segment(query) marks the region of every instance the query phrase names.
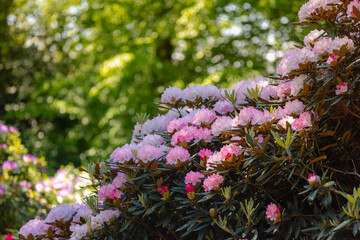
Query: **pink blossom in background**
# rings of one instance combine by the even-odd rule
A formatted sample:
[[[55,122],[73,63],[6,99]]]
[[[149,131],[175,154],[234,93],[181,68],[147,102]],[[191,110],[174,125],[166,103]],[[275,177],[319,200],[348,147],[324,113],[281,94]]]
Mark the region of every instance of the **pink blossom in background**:
[[[0,132],[8,132],[9,131],[7,126],[3,124],[0,124]]]
[[[279,220],[280,214],[280,207],[273,203],[270,203],[267,207],[266,211],[266,215],[269,220],[271,221],[275,221]]]
[[[31,234],[34,236],[42,234],[45,234],[48,229],[50,226],[46,224],[45,225],[45,221],[41,221],[37,219],[34,219],[29,221],[23,226],[22,226],[18,233],[19,234],[23,235],[26,239],[30,233]]]
[[[167,186],[162,186],[158,188],[157,191],[161,194],[163,195],[164,194],[169,191],[169,187]]]
[[[13,234],[7,234],[5,238],[3,239],[6,240],[15,240],[15,235]]]
[[[16,170],[18,169],[18,165],[17,162],[11,161],[4,161],[3,164],[2,169],[5,170]]]
[[[224,180],[224,179],[220,174],[216,173],[215,173],[206,178],[203,183],[204,190],[208,192],[219,187]]]
[[[127,144],[120,148],[121,147],[119,147],[114,150],[110,156],[110,159],[112,159],[116,162],[118,163],[122,163],[127,162],[134,158],[132,151],[132,148],[130,147],[131,146]]]
[[[20,186],[22,187],[31,188],[31,183],[25,180],[21,180],[23,181],[20,181]]]
[[[120,188],[124,183],[128,181],[128,179],[125,173],[119,172],[118,172],[116,177],[114,179],[112,183],[115,187]]]
[[[195,172],[191,171],[187,173],[185,177],[184,183],[187,184],[191,184],[195,186],[197,183],[201,183],[202,179],[206,176],[200,172]]]
[[[234,107],[233,107],[232,103],[228,102],[230,101],[223,100],[219,100],[221,101],[216,102],[213,107],[213,110],[218,113],[220,114],[224,114],[234,111]]]
[[[23,161],[27,163],[34,162],[38,159],[34,156],[30,154],[26,154],[24,155],[23,156]]]
[[[6,188],[0,187],[0,195],[4,195],[6,190],[4,189]]]
[[[343,83],[336,85],[336,89],[337,88],[335,92],[337,96],[338,95],[343,94],[347,92],[348,90],[348,88],[347,83]]]
[[[52,187],[48,184],[50,183],[40,180],[42,181],[40,181],[35,184],[35,188],[37,192],[48,192],[52,190]]]
[[[216,114],[214,113],[210,110],[205,108],[206,109],[202,109],[195,114],[193,118],[193,124],[196,125],[201,125],[201,123],[210,123],[217,118]]]
[[[330,56],[329,57],[327,61],[327,65],[328,63],[330,66],[331,62],[332,62],[338,59],[340,57],[338,56],[337,56],[333,54]]]
[[[122,195],[123,193],[116,188],[113,184],[108,184],[110,185],[105,185],[101,186],[101,187],[98,191],[98,196],[100,200],[104,201],[107,199],[105,198],[115,199],[119,199]]]
[[[360,9],[360,1],[354,0],[355,1],[351,1],[347,8],[347,15],[350,17],[355,17],[355,15],[353,9],[354,7],[358,9],[359,11]]]
[[[211,150],[207,149],[203,149],[199,151],[198,155],[200,156],[201,160],[204,160],[205,158],[209,158],[213,153]]]
[[[5,150],[9,147],[5,144],[0,144],[0,148],[5,149]]]
[[[308,176],[308,183],[313,186],[316,182],[319,178],[320,179],[321,178],[317,175],[313,174],[310,173]]]
[[[172,165],[174,165],[178,163],[178,161],[183,162],[190,160],[190,153],[185,149],[179,146],[176,146],[176,147],[169,151],[169,152],[166,157],[166,163]]]
[[[228,130],[232,128],[232,118],[227,116],[224,116],[217,118],[213,124],[212,123],[211,130],[213,135],[216,136],[220,135],[222,131],[224,131]]]
[[[19,132],[19,130],[18,129],[14,127],[10,127],[9,130],[12,134],[13,133]]]
[[[296,100],[290,101],[289,101],[285,104],[284,111],[285,114],[290,115],[294,113],[295,114],[300,115],[304,110],[305,106],[302,102],[297,99]]]
[[[142,161],[145,163],[152,161],[161,157],[163,153],[157,148],[151,145],[144,145],[138,149],[137,155],[137,159]]]

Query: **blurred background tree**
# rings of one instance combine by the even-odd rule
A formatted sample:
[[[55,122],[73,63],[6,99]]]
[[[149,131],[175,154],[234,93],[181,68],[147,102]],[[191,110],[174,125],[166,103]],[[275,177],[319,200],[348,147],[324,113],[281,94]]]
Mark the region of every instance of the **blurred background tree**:
[[[131,136],[136,113],[146,112],[156,115],[158,110],[154,102],[158,101],[162,92],[170,85],[184,87],[192,83],[213,84],[224,87],[241,80],[258,74],[269,75],[274,74],[276,64],[286,49],[292,47],[289,39],[299,42],[306,32],[289,22],[298,21],[297,10],[306,1],[268,0],[227,1],[223,0],[119,0],[0,0],[0,119],[20,128],[31,152],[45,156],[53,168],[72,161],[77,165],[92,158],[107,158],[113,149],[129,140]]]

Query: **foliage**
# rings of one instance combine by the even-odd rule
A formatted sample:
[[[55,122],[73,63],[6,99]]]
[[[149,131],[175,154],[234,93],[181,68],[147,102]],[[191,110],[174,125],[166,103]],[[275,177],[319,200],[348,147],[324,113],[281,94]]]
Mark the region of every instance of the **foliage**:
[[[0,220],[0,234],[11,231],[15,231],[27,221],[35,217],[41,217],[46,215],[50,207],[60,203],[74,203],[76,195],[80,200],[83,196],[79,190],[79,184],[85,182],[79,180],[80,172],[70,165],[58,170],[56,175],[52,177],[46,176],[46,162],[44,157],[38,158],[28,153],[28,151],[21,142],[20,134],[16,128],[0,124],[0,215],[2,216]]]
[[[94,214],[78,222],[68,216],[76,216],[81,211],[71,210],[67,216],[56,217],[57,225],[48,220],[39,221],[42,225],[41,229],[29,223],[18,232],[21,239],[39,239],[54,234],[58,237],[77,239],[137,239],[141,235],[146,239],[352,239],[359,238],[360,210],[359,140],[360,112],[359,104],[360,70],[360,30],[360,2],[333,0],[323,1],[311,0],[299,10],[299,25],[318,28],[305,36],[304,45],[286,52],[277,69],[278,76],[268,79],[260,76],[239,82],[229,89],[219,89],[212,85],[187,87],[183,90],[173,87],[166,89],[161,98],[161,108],[169,109],[167,113],[147,120],[144,115],[138,117],[131,143],[115,149],[108,160],[91,164],[87,167],[95,194],[86,199]],[[99,227],[97,219],[111,209],[115,210]],[[60,209],[70,208],[61,204]],[[32,235],[27,235],[30,229]]]
[[[132,137],[129,131],[135,123],[135,113],[144,112],[154,115],[159,112],[153,103],[169,84],[184,87],[192,83],[218,84],[225,86],[258,73],[268,74],[274,72],[274,64],[281,56],[280,48],[286,49],[289,45],[282,44],[290,38],[297,41],[302,37],[301,28],[290,28],[288,22],[295,20],[296,11],[303,1],[290,2],[285,0],[237,1],[194,0],[178,1],[126,1],[95,0],[85,1],[73,0],[29,1],[15,0],[11,1],[1,0],[1,7],[0,59],[0,116],[20,128],[32,153],[54,160],[49,162],[50,169],[72,161],[78,166],[81,160],[97,157],[105,158],[114,147],[124,144]]]

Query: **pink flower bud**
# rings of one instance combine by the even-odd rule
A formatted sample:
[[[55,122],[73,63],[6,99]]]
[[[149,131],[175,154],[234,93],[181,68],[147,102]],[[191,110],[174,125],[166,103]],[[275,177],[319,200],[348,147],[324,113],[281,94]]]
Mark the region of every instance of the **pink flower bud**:
[[[187,184],[186,187],[186,191],[187,193],[194,192],[194,188],[191,184]]]
[[[169,187],[167,186],[163,186],[161,187],[160,187],[157,189],[159,193],[163,195],[164,194],[169,191]]]

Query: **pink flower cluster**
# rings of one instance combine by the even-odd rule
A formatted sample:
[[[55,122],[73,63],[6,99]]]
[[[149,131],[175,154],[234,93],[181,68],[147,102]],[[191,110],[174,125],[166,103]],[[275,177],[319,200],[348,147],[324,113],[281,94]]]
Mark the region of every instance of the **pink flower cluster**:
[[[223,176],[217,173],[215,173],[206,178],[203,183],[204,190],[208,192],[212,190],[215,190],[220,187],[220,186],[224,180]]]
[[[232,124],[233,127],[236,127],[240,125],[245,126],[249,123],[251,123],[251,125],[261,125],[267,122],[269,122],[273,120],[273,115],[268,111],[264,111],[258,110],[252,107],[246,107],[242,109],[241,110],[238,116],[233,119]]]
[[[339,4],[343,3],[339,0],[310,0],[301,7],[298,14],[299,16],[300,21],[306,21],[307,18],[315,14],[316,12],[316,10],[322,9],[326,11],[331,10],[333,7],[332,3],[333,4]]]
[[[113,199],[120,199],[123,194],[122,192],[118,190],[116,186],[112,184],[107,184],[109,185],[105,185],[101,186],[99,190],[98,191],[98,198],[103,201],[107,200],[106,199],[106,198]]]
[[[335,90],[336,95],[338,95],[346,93],[348,90],[348,88],[347,83],[341,83],[337,85],[336,88],[336,92]]]
[[[188,160],[190,160],[190,154],[187,150],[182,147],[178,146],[176,146],[176,147],[170,150],[166,157],[166,163],[170,165],[175,165],[179,162],[184,162]]]
[[[347,8],[347,15],[350,17],[355,17],[354,10],[354,8],[358,9],[360,12],[360,1],[356,0],[352,0],[354,1],[351,1]]]
[[[272,221],[276,222],[280,220],[280,207],[273,203],[270,203],[267,207],[266,211],[266,215],[269,220]]]
[[[201,183],[201,182],[204,177],[204,174],[200,173],[202,172],[195,172],[191,171],[187,173],[185,177],[184,183],[187,184],[192,184],[194,187],[197,183]]]

